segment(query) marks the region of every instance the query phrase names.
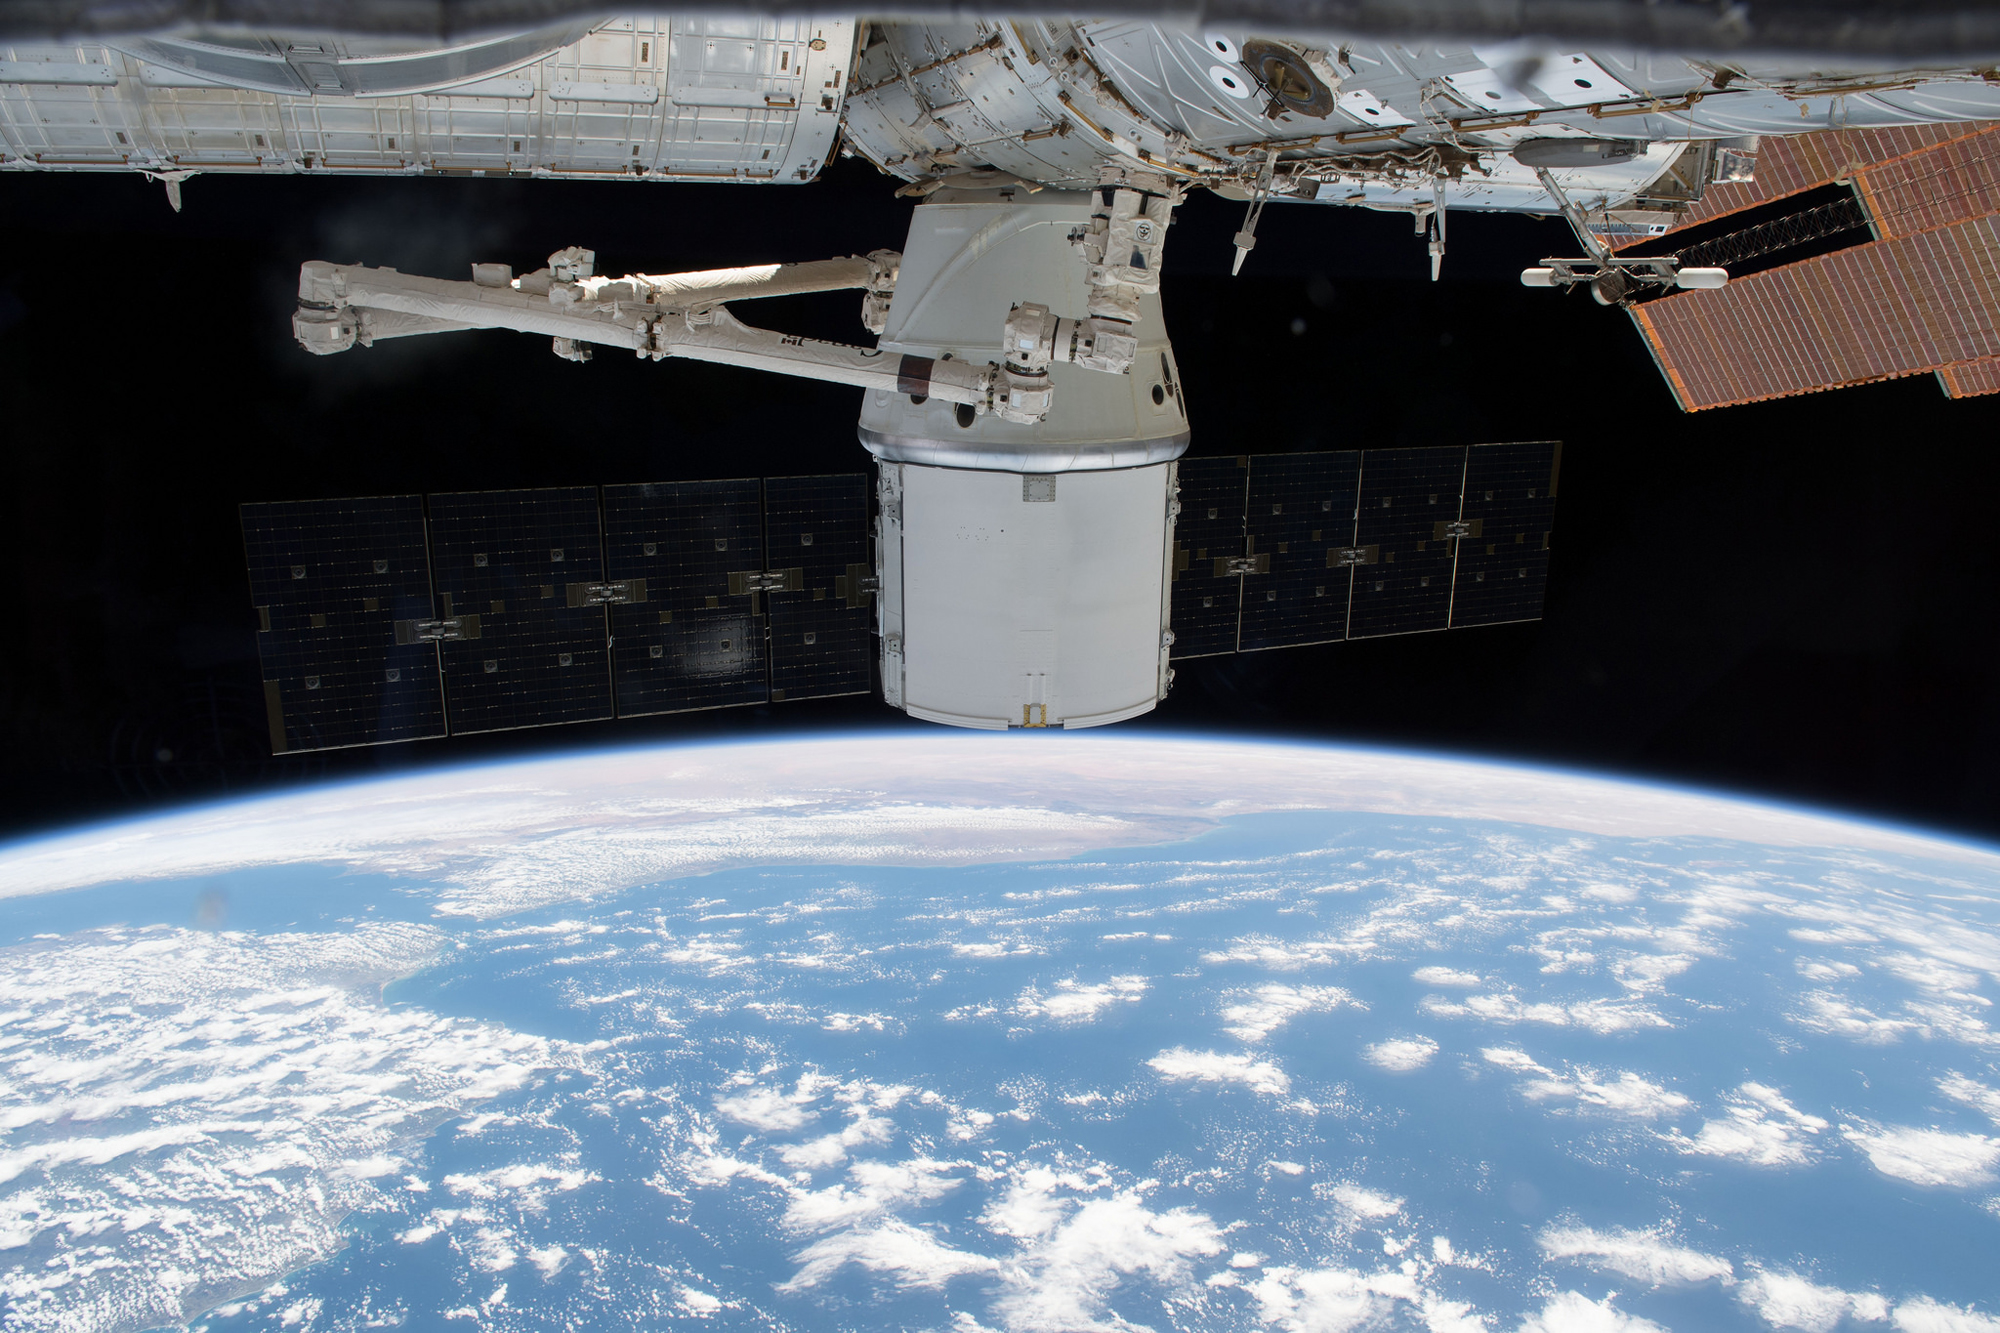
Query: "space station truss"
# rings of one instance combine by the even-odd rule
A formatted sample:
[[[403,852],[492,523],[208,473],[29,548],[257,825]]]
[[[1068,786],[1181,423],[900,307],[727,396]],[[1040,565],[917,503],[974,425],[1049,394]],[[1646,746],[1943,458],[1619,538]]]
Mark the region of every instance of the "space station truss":
[[[274,753],[324,749],[536,726],[864,693],[872,686],[874,592],[867,476],[845,475],[503,491],[243,505],[242,517]]]
[[[1178,659],[1539,619],[1546,587],[1562,445],[1551,441],[1480,445],[1180,459],[1172,594],[1173,658]]]

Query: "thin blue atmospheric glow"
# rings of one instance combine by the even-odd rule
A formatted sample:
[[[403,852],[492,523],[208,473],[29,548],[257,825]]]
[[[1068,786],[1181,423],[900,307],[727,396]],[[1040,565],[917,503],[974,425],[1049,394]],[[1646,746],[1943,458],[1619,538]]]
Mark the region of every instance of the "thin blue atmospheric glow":
[[[283,805],[316,795],[329,795],[391,783],[449,783],[470,774],[500,775],[534,771],[551,765],[630,757],[727,751],[755,755],[805,744],[867,747],[960,745],[970,749],[981,745],[1058,746],[1077,744],[1123,746],[1213,744],[1316,756],[1338,755],[1470,765],[1495,774],[1514,773],[1552,780],[1589,782],[1726,804],[1735,808],[1837,821],[1862,829],[1956,846],[1968,851],[2000,854],[2000,844],[1967,836],[1961,832],[1886,818],[1877,814],[1775,799],[1763,792],[1633,775],[1606,768],[1552,764],[1427,748],[1255,738],[1197,731],[1148,733],[1144,736],[1112,736],[1093,731],[1080,734],[1019,729],[995,733],[935,729],[918,733],[861,730],[736,741],[617,742],[560,752],[438,764],[405,773],[338,778],[252,795],[211,799],[152,814],[104,818],[0,841],[0,867],[7,857],[56,841],[155,826],[180,819]]]

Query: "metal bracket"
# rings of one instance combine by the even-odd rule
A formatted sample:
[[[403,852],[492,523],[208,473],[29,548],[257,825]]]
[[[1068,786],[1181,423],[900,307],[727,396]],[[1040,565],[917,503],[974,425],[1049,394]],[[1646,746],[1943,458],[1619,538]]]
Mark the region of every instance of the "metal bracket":
[[[834,582],[834,592],[848,608],[868,605],[880,590],[880,580],[872,572],[872,566],[864,564],[848,564],[845,574],[836,576]]]
[[[474,613],[445,619],[423,620],[399,620],[395,622],[396,640],[400,646],[420,642],[435,642],[479,639],[481,635],[480,617]]]
[[[729,573],[729,596],[739,596],[764,592],[796,592],[804,589],[803,567],[792,567],[787,569],[767,571],[738,571]]]
[[[641,603],[647,600],[646,579],[631,579],[601,583],[571,583],[567,585],[567,606],[574,607],[611,604]]]

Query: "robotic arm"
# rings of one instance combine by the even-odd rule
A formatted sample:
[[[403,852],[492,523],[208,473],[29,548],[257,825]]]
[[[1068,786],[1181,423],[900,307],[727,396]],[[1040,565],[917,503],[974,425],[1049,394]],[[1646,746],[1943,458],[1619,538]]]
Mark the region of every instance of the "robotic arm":
[[[744,325],[723,305],[730,300],[864,287],[863,320],[876,332],[882,328],[901,257],[893,251],[808,263],[608,279],[594,276],[594,252],[574,247],[551,256],[547,268],[516,278],[504,264],[474,264],[471,283],[425,278],[395,271],[314,261],[302,265],[294,334],[305,349],[324,356],[381,339],[480,328],[502,328],[548,335],[558,356],[587,361],[593,345],[631,348],[641,358],[681,357],[968,404],[978,413],[1031,424],[1047,414],[1048,390],[1005,367],[929,357],[885,355],[881,350],[798,337]]]

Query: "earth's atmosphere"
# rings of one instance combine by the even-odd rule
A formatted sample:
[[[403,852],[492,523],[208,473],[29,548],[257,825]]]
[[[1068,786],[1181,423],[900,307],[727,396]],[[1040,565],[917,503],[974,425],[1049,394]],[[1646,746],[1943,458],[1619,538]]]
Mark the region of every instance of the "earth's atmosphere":
[[[2000,854],[1830,816],[1588,776],[1348,749],[1187,740],[940,734],[595,753],[332,787],[87,830],[0,851],[0,1284],[9,1329],[103,1333],[191,1321],[208,1328],[767,1329],[1456,1331],[1575,1333],[1715,1328],[2000,1333],[2000,1031]]]

